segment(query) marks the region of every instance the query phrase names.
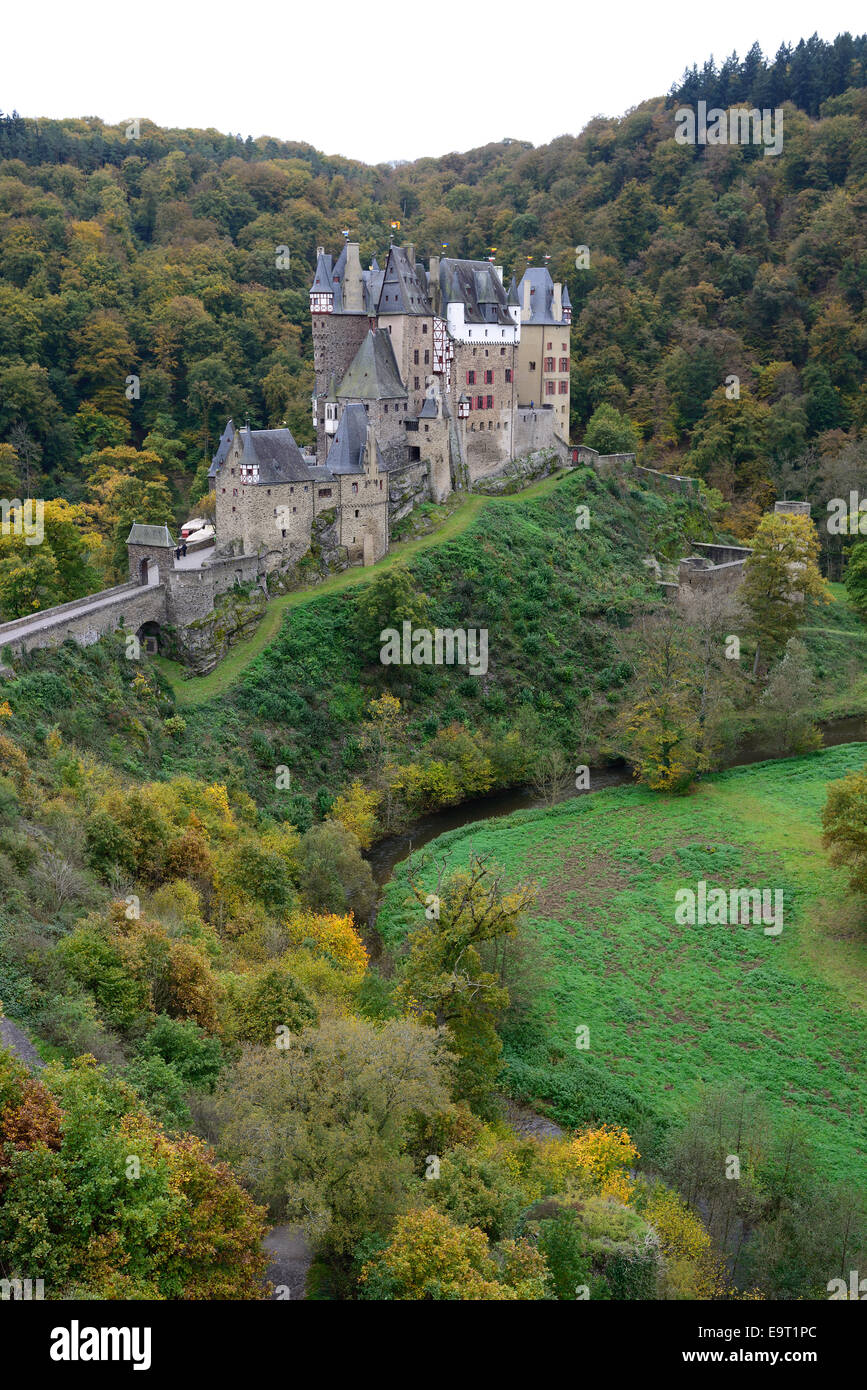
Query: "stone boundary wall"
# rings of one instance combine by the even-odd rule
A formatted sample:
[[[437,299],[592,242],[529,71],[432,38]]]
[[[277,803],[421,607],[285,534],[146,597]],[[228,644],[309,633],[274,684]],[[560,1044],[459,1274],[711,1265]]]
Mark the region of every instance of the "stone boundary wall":
[[[663,490],[697,498],[699,494],[699,482],[697,478],[678,475],[671,475],[641,466],[636,466],[635,471],[643,475],[655,486]]]
[[[694,549],[702,554],[716,566],[721,566],[731,563],[739,563],[743,564],[752,553],[752,548],[704,542],[693,542]]]
[[[557,418],[555,410],[550,406],[538,406],[531,409],[527,407],[519,407],[515,410],[511,453],[513,461],[541,449],[555,447]]]

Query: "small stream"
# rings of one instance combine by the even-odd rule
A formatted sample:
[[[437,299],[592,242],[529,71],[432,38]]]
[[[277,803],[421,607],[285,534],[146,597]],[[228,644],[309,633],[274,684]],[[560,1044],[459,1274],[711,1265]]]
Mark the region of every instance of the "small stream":
[[[380,839],[365,855],[380,889],[388,882],[396,865],[434,839],[446,832],[474,822],[507,816],[519,810],[542,808],[550,804],[530,788],[503,791],[466,801],[419,818],[406,831]],[[860,715],[820,722],[825,747],[867,740],[867,716]],[[557,798],[557,802],[595,793],[607,787],[632,784],[633,778],[626,763],[590,768],[590,787],[585,791],[567,790]],[[755,735],[743,740],[732,757],[724,762],[724,767],[743,766],[778,758],[780,754]]]

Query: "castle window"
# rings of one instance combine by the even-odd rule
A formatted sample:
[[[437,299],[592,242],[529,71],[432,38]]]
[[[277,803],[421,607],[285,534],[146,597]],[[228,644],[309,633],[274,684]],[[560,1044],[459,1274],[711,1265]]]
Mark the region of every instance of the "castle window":
[[[425,432],[429,432],[429,426],[426,422],[425,427]]]
[[[505,348],[501,346],[500,351],[500,355],[503,356],[505,355]]]
[[[556,384],[552,381],[545,381],[545,395],[551,395],[555,394],[555,388]]]
[[[416,365],[419,363],[419,351],[417,348],[414,352],[413,360]]]
[[[355,517],[358,518],[359,516],[359,509],[355,509]]]
[[[569,372],[569,357],[561,357],[559,361],[559,368],[560,372]]]
[[[485,370],[485,384],[493,384],[493,370]]]
[[[414,377],[414,389],[420,389],[420,380],[418,377]]]
[[[555,357],[545,357],[543,364],[543,370],[547,372],[555,370]]]
[[[304,488],[304,492],[307,493],[308,489],[308,485],[305,485]]]
[[[290,487],[290,495],[294,495],[294,487]]]
[[[505,371],[505,380],[507,384],[512,383],[512,370],[507,368]]]
[[[384,407],[384,412],[387,413],[388,413],[388,408],[389,410],[388,404],[385,404]]]
[[[236,512],[236,508],[234,505],[232,508],[232,513],[234,513]]]
[[[487,409],[493,409],[494,400],[493,395],[487,395]]]
[[[330,498],[332,495],[332,488],[321,488],[319,491],[319,498]]]
[[[552,343],[549,341],[547,344],[547,349],[550,350],[551,350],[552,346]]]
[[[565,341],[561,345],[562,351],[567,352],[568,350],[568,345]]]
[[[358,485],[355,481],[352,485],[352,491],[355,495],[358,491]]]
[[[425,322],[422,326],[422,330],[423,334],[427,334],[428,330],[428,326]]]
[[[293,506],[293,513],[297,513],[297,506]]]
[[[224,495],[226,491],[226,489],[224,486],[221,490]]]
[[[568,393],[568,388],[569,384],[565,381],[559,381],[559,394],[564,395]]]
[[[429,365],[430,358],[430,354],[428,349],[424,349],[424,363]]]
[[[271,494],[271,490],[269,487],[267,490],[267,495],[270,496]]]
[[[471,370],[467,370],[466,376],[467,384],[475,384],[475,372]]]
[[[281,534],[284,539],[286,536],[286,531],[284,527],[281,531]]]
[[[238,494],[238,489],[234,487],[232,496],[237,496]]]
[[[531,371],[535,371],[536,369],[536,365],[535,361],[531,361],[529,364],[529,370]]]

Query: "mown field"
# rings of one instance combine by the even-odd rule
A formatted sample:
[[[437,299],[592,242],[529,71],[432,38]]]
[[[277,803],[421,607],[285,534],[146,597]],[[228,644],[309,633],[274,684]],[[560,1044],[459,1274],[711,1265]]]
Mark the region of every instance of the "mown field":
[[[524,812],[456,830],[427,846],[427,853],[460,865],[472,851],[501,863],[509,884],[534,879],[539,889],[530,929],[546,958],[532,1002],[510,1026],[506,1038],[507,1085],[568,1124],[601,1118],[629,1124],[650,1155],[667,1128],[693,1106],[703,1087],[738,1086],[761,1096],[776,1122],[796,1112],[830,1177],[863,1178],[867,1154],[867,906],[849,893],[844,872],[831,867],[821,846],[820,817],[828,782],[867,762],[867,744],[848,744],[799,759],[763,763],[711,776],[688,797],[667,799],[634,787],[608,790],[543,811]],[[765,936],[760,926],[680,926],[675,923],[675,892],[700,880],[723,887],[767,887],[784,889],[784,927],[780,936]],[[377,925],[388,946],[396,950],[418,910],[407,905],[405,862],[387,888]],[[590,1050],[575,1049],[576,1027],[590,1028]],[[430,866],[418,875],[424,881],[435,878]]]

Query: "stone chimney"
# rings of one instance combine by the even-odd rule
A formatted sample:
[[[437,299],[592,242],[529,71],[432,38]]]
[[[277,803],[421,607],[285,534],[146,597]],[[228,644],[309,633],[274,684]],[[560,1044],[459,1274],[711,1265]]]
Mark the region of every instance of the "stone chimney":
[[[561,322],[563,317],[562,302],[562,286],[561,282],[554,282],[553,291],[552,316],[557,323]]]
[[[525,275],[523,282],[523,297],[521,317],[523,321],[527,321],[530,317],[531,309],[530,305],[531,289],[529,278]]]
[[[363,284],[359,253],[359,244],[349,242],[347,248],[343,286],[343,311],[350,313],[363,313],[364,307]]]
[[[415,270],[415,249],[413,243],[409,243],[405,248],[405,252],[410,265]]]
[[[429,296],[432,307],[435,314],[440,314],[441,310],[440,265],[440,256],[431,256],[430,260],[429,283]]]
[[[375,474],[377,470],[376,441],[374,428],[372,424],[368,423],[367,427],[364,457],[364,466],[366,474]]]

